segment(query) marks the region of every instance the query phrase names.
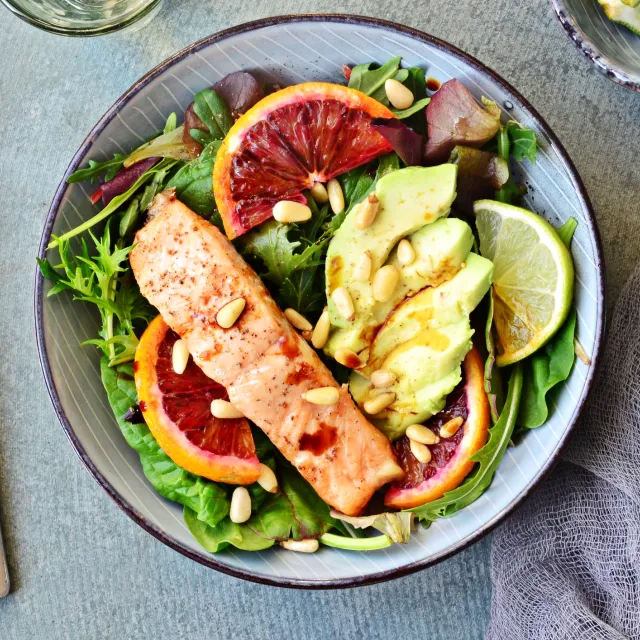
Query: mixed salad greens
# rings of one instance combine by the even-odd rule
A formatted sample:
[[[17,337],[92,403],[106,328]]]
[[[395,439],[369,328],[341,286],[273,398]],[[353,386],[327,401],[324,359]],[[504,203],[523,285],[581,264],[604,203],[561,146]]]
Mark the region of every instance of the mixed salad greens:
[[[433,501],[409,511],[375,513],[353,518],[334,512],[257,428],[252,428],[258,458],[278,474],[279,490],[271,494],[256,483],[249,486],[253,516],[245,523],[233,523],[229,516],[233,487],[197,476],[176,465],[156,442],[139,411],[132,364],[141,333],[158,313],[143,297],[127,263],[136,231],[144,224],[147,210],[157,193],[173,187],[178,198],[192,210],[222,229],[211,178],[219,149],[236,118],[264,96],[263,88],[248,74],[240,72],[196,94],[181,126],[173,113],[160,134],[127,156],[119,154],[101,163],[93,161],[70,176],[68,182],[100,182],[92,201],[100,208],[92,218],[51,241],[48,258],[37,259],[43,275],[52,282],[49,297],[67,291],[77,300],[96,305],[101,316],[96,338],[85,343],[96,346],[101,354],[101,375],[116,421],[127,443],[138,452],[146,478],[161,495],[184,506],[184,519],[193,535],[206,550],[215,553],[230,545],[245,550],[263,550],[282,540],[317,538],[328,546],[369,551],[408,540],[416,517],[425,527],[438,518],[449,517],[478,498],[486,490],[509,444],[523,431],[544,425],[550,413],[550,400],[573,366],[576,314],[573,310],[556,334],[529,357],[510,366],[498,367],[491,294],[473,315],[474,326],[485,327],[485,388],[490,401],[492,420],[487,443],[473,456],[475,468],[459,486]],[[287,225],[270,219],[233,243],[257,272],[282,310],[291,307],[315,323],[325,307],[325,260],[329,243],[349,213],[371,192],[382,177],[408,166],[452,161],[458,165],[457,197],[451,214],[474,224],[473,203],[487,197],[506,204],[518,202],[525,188],[514,181],[510,168],[513,162],[536,162],[536,134],[516,121],[501,123],[499,107],[487,99],[479,106],[457,80],[450,81],[434,92],[428,90],[423,68],[403,68],[399,56],[380,66],[370,63],[344,69],[349,86],[390,107],[384,83],[393,78],[411,90],[415,100],[408,109],[391,109],[398,120],[373,123],[395,151],[338,176],[344,197],[344,211],[335,214],[328,203],[320,204],[307,193],[307,202],[313,213],[311,221]],[[338,382],[347,382],[350,371],[331,358],[320,354]],[[572,218],[557,233],[568,247],[577,223]],[[378,529],[383,536],[366,536],[365,529]],[[466,126],[460,127],[460,113],[465,114]]]

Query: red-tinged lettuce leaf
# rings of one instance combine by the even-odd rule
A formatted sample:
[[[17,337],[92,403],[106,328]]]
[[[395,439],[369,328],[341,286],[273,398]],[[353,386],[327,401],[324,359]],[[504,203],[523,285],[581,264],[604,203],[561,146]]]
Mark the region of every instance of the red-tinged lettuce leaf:
[[[426,111],[428,130],[428,138],[425,150],[425,158],[428,164],[437,164],[446,161],[454,147],[458,144],[474,147],[480,147],[496,135],[500,125],[500,113],[496,103],[483,99],[484,107],[478,104],[470,92],[455,78],[443,84],[439,90],[432,97]]]
[[[136,163],[125,169],[119,171],[111,181],[103,183],[102,188],[102,201],[104,206],[108,205],[115,197],[125,192],[147,171],[158,161],[158,158],[152,157]]]
[[[372,127],[386,139],[391,145],[393,149],[408,166],[418,166],[422,165],[422,157],[424,138],[397,119],[393,118],[375,118],[372,122]]]
[[[235,117],[244,113],[265,97],[265,93],[263,89],[256,79],[249,72],[239,71],[227,75],[218,82],[214,84],[213,89],[217,94],[223,98]]]

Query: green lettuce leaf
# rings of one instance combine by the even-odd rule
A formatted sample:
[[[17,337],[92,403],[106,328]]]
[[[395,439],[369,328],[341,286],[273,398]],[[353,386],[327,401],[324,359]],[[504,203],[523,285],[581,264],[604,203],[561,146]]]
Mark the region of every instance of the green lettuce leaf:
[[[226,489],[215,483],[192,474],[177,466],[163,451],[144,422],[136,423],[125,421],[123,417],[138,401],[133,374],[132,362],[110,368],[107,358],[103,357],[101,361],[101,375],[108,399],[119,427],[128,445],[139,453],[142,467],[146,477],[159,494],[192,510],[198,520],[214,527],[229,514],[230,503]]]
[[[206,89],[194,95],[194,111],[207,128],[208,132],[197,129],[191,129],[190,132],[192,138],[204,146],[206,146],[214,140],[222,140],[226,135],[233,125],[233,119],[229,108],[224,99],[220,96],[212,89]]]
[[[384,84],[387,79],[394,78],[399,70],[402,57],[394,57],[382,66],[375,68],[375,63],[368,63],[355,66],[351,71],[350,79],[348,85],[349,87],[360,91],[371,96],[377,91],[384,88]]]
[[[373,528],[390,538],[393,542],[400,543],[405,543],[409,542],[416,514],[412,512],[408,511],[398,513],[388,512],[379,514],[355,517],[345,515],[334,510],[330,510],[330,515],[334,518],[350,525],[358,529]]]
[[[532,130],[528,129],[518,122],[510,121],[506,127],[510,142],[510,152],[513,157],[521,163],[526,157],[531,163],[535,163],[537,158],[537,143],[535,134]]]
[[[413,509],[419,519],[432,520],[442,517],[448,517],[475,501],[490,485],[496,470],[503,457],[510,440],[516,424],[523,384],[523,376],[521,363],[516,363],[511,369],[508,391],[504,406],[498,421],[489,429],[489,441],[471,457],[478,464],[474,470],[459,487],[446,493],[442,498]]]

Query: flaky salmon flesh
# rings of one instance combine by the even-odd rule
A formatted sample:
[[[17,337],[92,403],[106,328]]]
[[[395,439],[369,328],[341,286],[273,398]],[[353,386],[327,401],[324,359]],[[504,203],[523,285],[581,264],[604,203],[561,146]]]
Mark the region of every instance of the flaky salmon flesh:
[[[186,342],[195,362],[207,375],[227,388],[230,400],[244,415],[262,429],[277,448],[300,472],[327,504],[348,515],[358,515],[375,492],[385,484],[403,476],[388,439],[361,414],[346,388],[340,386],[312,348],[298,335],[274,301],[260,279],[218,229],[191,211],[168,191],[157,197],[151,208],[150,221],[136,235],[136,244],[130,255],[130,263],[142,293],[159,311],[169,326]],[[216,321],[217,312],[228,303],[242,297],[247,304],[232,328],[224,329]],[[306,391],[323,387],[339,388],[339,401],[331,405],[312,404],[302,397]]]

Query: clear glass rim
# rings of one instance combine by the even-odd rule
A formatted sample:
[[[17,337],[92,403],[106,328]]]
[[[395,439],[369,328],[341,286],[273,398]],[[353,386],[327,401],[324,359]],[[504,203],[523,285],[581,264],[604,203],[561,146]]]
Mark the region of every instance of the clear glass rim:
[[[90,27],[63,27],[52,24],[31,13],[18,5],[12,0],[0,0],[3,5],[16,16],[28,23],[47,32],[72,37],[82,37],[103,35],[120,30],[134,23],[145,16],[152,10],[162,2],[162,0],[149,0],[148,3],[136,12],[122,21],[100,26]]]

